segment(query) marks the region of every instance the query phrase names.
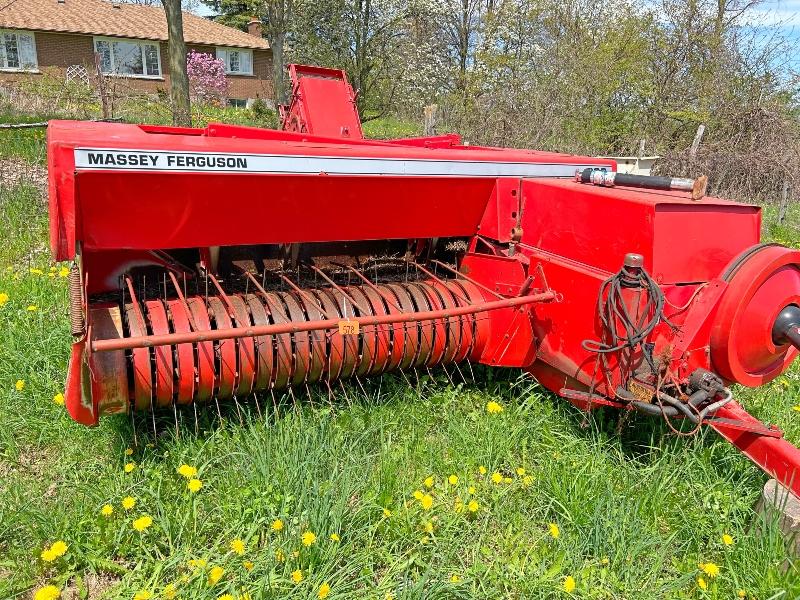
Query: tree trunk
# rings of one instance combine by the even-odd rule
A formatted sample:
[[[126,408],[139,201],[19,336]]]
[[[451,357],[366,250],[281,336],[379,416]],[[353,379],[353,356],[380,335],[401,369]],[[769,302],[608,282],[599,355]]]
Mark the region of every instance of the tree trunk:
[[[285,36],[283,33],[267,37],[272,51],[272,75],[274,99],[277,107],[278,104],[286,104],[287,100],[286,79],[284,57],[284,44]]]
[[[170,80],[170,92],[172,107],[173,125],[191,127],[191,115],[188,77],[187,73],[186,60],[187,53],[184,39],[181,6],[181,0],[163,0],[163,4],[166,15],[168,30],[168,45]]]

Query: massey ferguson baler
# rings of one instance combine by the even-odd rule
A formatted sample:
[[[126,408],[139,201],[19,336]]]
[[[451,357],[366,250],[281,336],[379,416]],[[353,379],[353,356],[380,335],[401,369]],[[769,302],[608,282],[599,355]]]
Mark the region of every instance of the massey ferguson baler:
[[[729,385],[760,386],[787,370],[800,349],[800,251],[760,242],[760,208],[704,196],[699,182],[615,174],[615,161],[542,152],[468,146],[456,135],[377,141],[363,139],[352,90],[340,71],[292,65],[293,100],[283,111],[283,131],[213,124],[201,129],[54,121],[48,131],[51,243],[56,260],[74,260],[70,278],[70,317],[74,339],[66,387],[66,407],[75,421],[93,426],[103,414],[174,409],[182,405],[216,403],[317,384],[332,389],[346,379],[469,362],[525,369],[546,387],[580,407],[610,406],[715,429],[771,475],[800,495],[800,451],[737,405]]]

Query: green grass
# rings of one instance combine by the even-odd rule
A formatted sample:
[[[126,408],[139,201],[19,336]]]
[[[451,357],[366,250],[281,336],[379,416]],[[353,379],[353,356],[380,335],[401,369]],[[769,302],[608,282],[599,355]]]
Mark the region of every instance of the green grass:
[[[331,585],[330,598],[566,598],[565,577],[575,578],[574,598],[734,598],[740,589],[759,599],[796,597],[800,592],[797,567],[787,563],[784,542],[773,522],[764,522],[752,511],[766,477],[712,431],[691,439],[675,439],[662,423],[633,415],[616,435],[618,413],[602,410],[588,417],[513,371],[476,369],[477,384],[452,372],[453,386],[441,370],[408,383],[397,375],[347,388],[331,401],[320,390],[272,399],[204,411],[196,425],[193,412],[179,412],[179,435],[171,415],[160,416],[155,425],[146,418],[106,417],[96,430],[76,425],[52,399],[62,390],[70,344],[65,283],[48,259],[46,210],[38,189],[20,185],[0,191],[0,292],[9,296],[0,310],[0,598],[22,598],[45,583],[66,588],[78,598],[129,598],[144,590],[161,599],[168,584],[176,585],[180,598],[214,599],[226,593],[242,598],[315,598],[322,583]],[[781,425],[793,442],[800,442],[800,425],[793,409],[800,394],[800,370],[796,369],[761,390],[740,393],[743,403],[761,417]],[[204,487],[192,494],[176,470],[184,462],[197,468]],[[42,550],[59,539],[69,545],[66,554],[47,564],[39,558]],[[698,588],[699,562],[721,567],[705,591]],[[154,523],[142,533],[133,530],[133,520],[149,515]],[[478,502],[477,513],[456,509],[456,499]],[[413,497],[416,489],[432,495],[429,511]],[[246,543],[244,556],[232,553],[229,542],[238,538]],[[489,415],[485,407],[492,399],[505,407],[501,414]],[[216,585],[208,584],[212,566],[226,570]],[[308,548],[300,540],[303,532],[314,531],[317,540]],[[129,512],[120,504],[127,495],[137,499]],[[784,231],[797,232],[795,209]],[[511,481],[494,484],[490,477],[495,471]],[[110,518],[99,513],[106,502],[115,508]],[[276,518],[285,523],[280,533],[270,527]],[[290,577],[298,568],[304,577],[298,585]],[[549,535],[551,522],[559,527],[558,539]],[[192,569],[189,560],[206,560],[206,565]],[[722,543],[725,532],[734,538],[733,546]],[[122,467],[131,460],[137,466],[128,474]],[[449,474],[459,477],[456,486],[445,482]],[[423,483],[429,475],[435,479],[431,491]]]

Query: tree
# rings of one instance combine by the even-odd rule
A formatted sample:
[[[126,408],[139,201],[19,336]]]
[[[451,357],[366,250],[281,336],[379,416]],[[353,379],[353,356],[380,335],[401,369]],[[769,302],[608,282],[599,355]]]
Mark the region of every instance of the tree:
[[[168,31],[168,47],[170,74],[170,92],[172,107],[173,125],[191,127],[191,114],[189,88],[186,59],[187,55],[183,32],[183,21],[180,0],[162,0],[166,16]]]
[[[288,94],[286,84],[286,54],[287,46],[295,30],[295,13],[301,9],[302,0],[201,0],[219,14],[216,20],[229,26],[245,29],[250,19],[255,18],[261,22],[263,35],[269,42],[272,54],[272,80],[275,99],[277,103],[286,103]]]

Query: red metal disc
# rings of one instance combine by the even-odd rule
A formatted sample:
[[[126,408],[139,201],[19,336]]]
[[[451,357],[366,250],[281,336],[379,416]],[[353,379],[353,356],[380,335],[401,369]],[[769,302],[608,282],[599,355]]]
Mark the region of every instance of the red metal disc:
[[[419,328],[418,323],[402,323],[403,333],[401,337],[403,341],[403,357],[398,368],[402,370],[410,368],[415,362],[420,347]],[[416,309],[406,288],[399,284],[387,284],[385,287],[391,291],[397,299],[398,304],[403,313],[414,313]]]
[[[412,366],[419,367],[428,364],[435,342],[435,329],[432,321],[425,321],[417,322],[417,327],[419,331],[419,350]],[[408,292],[412,299],[416,312],[422,312],[432,310],[428,301],[427,296],[419,287],[413,284],[407,284],[402,287]]]
[[[326,339],[326,331],[311,331],[309,333],[311,352],[309,370],[307,380],[309,383],[319,381],[322,375],[327,358]],[[299,302],[306,314],[309,321],[317,321],[325,319],[317,303],[319,301],[307,291],[303,294],[296,294],[295,297]]]
[[[391,352],[386,365],[384,371],[390,371],[398,368],[403,359],[405,352],[405,324],[401,323],[395,323],[387,327],[390,334]],[[394,316],[401,314],[399,301],[394,293],[385,286],[378,286],[388,314]]]
[[[356,375],[361,376],[369,373],[374,362],[376,346],[376,338],[375,327],[371,325],[360,327],[359,339],[360,337],[360,357],[358,366],[356,371]],[[360,288],[354,287],[349,287],[345,290],[361,308],[357,308],[358,316],[373,317],[372,308],[369,301]]]
[[[345,348],[345,342],[342,336],[333,331],[326,332],[327,344],[327,358],[325,366],[326,377],[329,382],[338,378],[341,372],[344,358]],[[330,295],[320,290],[312,290],[314,297],[317,298],[325,312],[326,318],[335,319],[339,319],[339,314],[336,306]]]
[[[217,341],[218,368],[217,373],[217,388],[216,393],[219,398],[230,399],[236,386],[237,358],[236,344],[234,339],[226,339]],[[226,308],[221,300],[217,297],[209,296],[208,301],[209,313],[215,324],[215,329],[227,329],[232,327],[232,323]]]
[[[475,315],[464,315],[459,318],[459,329],[461,338],[458,344],[458,349],[452,358],[453,362],[460,362],[468,356],[471,350],[474,339],[474,335]],[[446,281],[445,286],[453,295],[457,306],[465,306],[471,304],[465,291],[457,284],[451,281]]]
[[[292,380],[292,385],[299,385],[306,381],[308,376],[311,359],[310,337],[308,332],[299,332],[292,334],[294,342],[294,360],[295,368]],[[278,294],[287,307],[288,315],[291,322],[300,323],[307,321],[307,317],[298,302],[292,294],[283,292]]]
[[[778,246],[764,246],[744,259],[728,277],[728,287],[723,294],[711,333],[711,358],[716,371],[727,380],[752,387],[763,385],[787,370],[798,354],[798,350],[788,344],[776,346],[772,338],[772,328],[779,313],[788,305],[794,304],[800,306],[800,251]]]
[[[252,337],[243,337],[237,339],[238,353],[238,384],[236,388],[236,396],[244,396],[250,394],[253,388],[256,367],[255,342]],[[241,296],[237,295],[229,295],[228,299],[233,310],[233,314],[236,327],[250,327],[252,324],[247,306]]]
[[[153,402],[153,387],[150,354],[151,350],[147,348],[135,348],[131,351],[133,366],[134,394],[134,409],[139,410],[150,410]],[[125,309],[127,325],[130,337],[139,337],[148,335],[141,317],[130,303]]]
[[[342,336],[338,331],[334,331],[331,335],[332,345],[337,337],[342,340],[344,347],[344,354],[340,376],[342,378],[349,378],[355,370],[358,362],[359,352],[357,336]],[[354,317],[352,306],[352,302],[344,297],[340,292],[334,289],[325,289],[318,292],[328,294],[335,306],[339,318],[344,318],[346,310],[347,319]]]
[[[435,319],[430,321],[434,329],[433,343],[430,356],[428,360],[428,366],[434,366],[439,364],[444,356],[448,340],[447,329],[447,321],[444,319]],[[422,291],[425,295],[431,310],[442,310],[444,307],[440,296],[427,282],[412,284]]]
[[[378,374],[385,371],[391,356],[391,345],[392,325],[388,325],[375,326],[376,341],[375,354],[372,367],[370,369],[369,374]],[[370,304],[373,314],[377,316],[384,316],[388,314],[384,301],[379,293],[374,289],[368,286],[361,287],[363,292]]]
[[[212,398],[217,378],[214,343],[209,341],[195,343],[197,362],[197,384],[194,402],[206,402]],[[195,325],[199,331],[211,331],[211,325],[208,310],[202,298],[193,297],[187,299],[187,304],[194,320]]]
[[[254,391],[262,391],[268,389],[272,380],[274,360],[274,348],[272,336],[259,336],[255,338],[255,344],[257,359],[256,376],[254,386]],[[258,326],[263,325],[269,325],[269,320],[265,308],[260,298],[252,294],[247,294],[246,299],[252,318],[254,325]]]
[[[176,369],[177,373],[177,388],[176,403],[181,404],[187,404],[192,402],[195,392],[195,364],[193,344],[189,343],[175,345],[175,353],[177,361]],[[167,305],[167,310],[172,324],[172,328],[175,333],[190,333],[191,329],[188,313],[183,303],[179,300],[168,300]]]
[[[293,368],[293,352],[291,334],[287,333],[274,336],[276,349],[275,360],[275,371],[273,388],[277,389],[283,389],[287,387],[292,376]],[[271,319],[274,324],[283,324],[289,322],[283,302],[273,293],[268,293],[264,298],[266,303],[267,311]]]
[[[473,362],[479,362],[490,334],[490,319],[487,313],[477,313],[472,316],[473,324],[473,343],[467,359]],[[452,280],[448,283],[455,286],[463,292],[462,294],[466,297],[474,304],[487,301],[482,291],[475,285],[469,282],[462,280]],[[497,299],[492,296],[491,300]]]
[[[459,346],[462,340],[461,327],[461,323],[459,317],[450,317],[445,320],[447,333],[447,342],[444,355],[442,360],[446,364],[453,362],[454,357],[460,348]],[[448,309],[455,308],[458,304],[449,288],[442,284],[436,281],[430,281],[429,285],[440,297],[444,308]]]
[[[173,399],[173,385],[174,381],[172,345],[154,347],[155,363],[155,397],[157,406],[162,407],[171,406]],[[145,309],[154,335],[170,334],[169,322],[164,305],[159,299],[144,302]]]

